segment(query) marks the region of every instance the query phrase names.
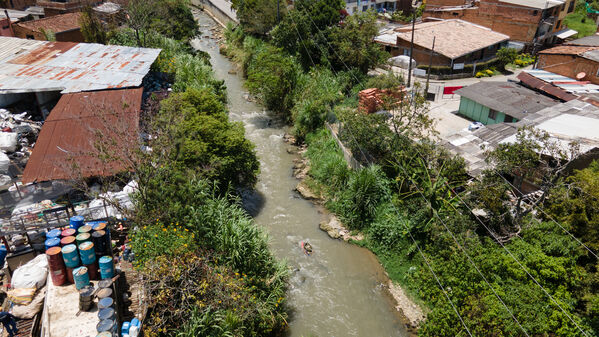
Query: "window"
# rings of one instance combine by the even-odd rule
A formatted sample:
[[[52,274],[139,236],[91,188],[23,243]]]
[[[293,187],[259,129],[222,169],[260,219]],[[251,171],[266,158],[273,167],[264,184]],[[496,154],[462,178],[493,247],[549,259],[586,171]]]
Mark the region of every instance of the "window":
[[[597,70],[596,77],[599,77],[599,67]]]
[[[488,114],[488,118],[491,119],[495,120],[497,117],[497,111],[492,109],[490,109]]]
[[[556,24],[555,29],[558,30],[561,28],[562,21],[560,19]]]
[[[514,118],[512,116],[508,115],[506,115],[504,119],[505,124],[506,123],[509,123],[514,122]]]
[[[368,5],[364,6],[363,5],[362,11],[364,12],[368,10]]]
[[[26,37],[27,39],[31,39],[31,40],[35,39],[33,35],[31,35],[27,34]]]
[[[571,0],[569,5],[567,13],[571,13],[574,9],[575,3],[576,1],[575,0]]]
[[[538,14],[538,10],[534,10],[532,14],[533,16],[537,16]]]

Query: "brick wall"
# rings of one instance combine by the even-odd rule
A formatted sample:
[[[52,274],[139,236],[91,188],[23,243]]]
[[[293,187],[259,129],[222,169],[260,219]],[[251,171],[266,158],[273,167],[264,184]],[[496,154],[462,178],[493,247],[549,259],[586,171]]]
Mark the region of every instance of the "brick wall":
[[[0,36],[5,36],[12,37],[13,35],[10,25],[11,27],[10,22],[8,18],[3,18],[5,19],[0,19]]]
[[[18,24],[14,24],[13,29],[15,37],[26,39],[32,39],[44,41],[46,40],[46,38],[44,34],[38,31],[34,31],[28,28],[22,26]]]
[[[15,37],[27,39],[33,39],[42,41],[46,41],[46,36],[42,32],[34,30],[15,24],[13,27]],[[55,33],[56,41],[69,42],[84,42],[84,39],[80,29],[71,30],[63,32]]]
[[[4,1],[0,1],[0,5],[5,8],[12,9],[22,10],[28,7],[37,5],[36,4],[36,0],[2,0]]]
[[[422,16],[426,18],[453,19],[460,19],[484,26],[493,30],[510,36],[511,40],[528,43],[532,42],[536,34],[538,26],[541,20],[542,10],[536,10],[525,7],[515,5],[500,3],[496,0],[485,0],[477,3],[478,7],[472,7],[463,9],[436,11],[427,3],[427,9]],[[456,0],[433,0],[440,4],[450,4]],[[559,7],[556,7],[556,11],[559,11]]]
[[[564,76],[576,79],[576,75],[582,72],[587,73],[583,80],[599,85],[599,77],[596,75],[599,70],[599,63],[597,62],[573,55],[539,54],[538,68]]]

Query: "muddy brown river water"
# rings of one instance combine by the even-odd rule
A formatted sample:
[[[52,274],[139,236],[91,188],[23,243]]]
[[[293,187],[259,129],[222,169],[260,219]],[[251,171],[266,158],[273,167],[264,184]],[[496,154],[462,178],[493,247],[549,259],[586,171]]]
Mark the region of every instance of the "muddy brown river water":
[[[298,182],[292,175],[293,160],[296,156],[287,152],[291,147],[282,140],[287,128],[282,121],[259,105],[246,100],[247,91],[243,86],[243,78],[237,74],[228,74],[235,66],[218,52],[218,45],[211,30],[216,24],[209,16],[199,11],[195,14],[201,29],[200,38],[193,41],[194,47],[210,54],[216,77],[225,81],[227,87],[231,120],[244,122],[247,137],[256,145],[256,151],[260,161],[260,176],[255,191],[244,196],[244,205],[254,217],[256,222],[268,231],[270,238],[270,246],[277,257],[286,261],[291,270],[288,304],[290,313],[288,337],[331,336],[398,336],[405,337],[409,335],[405,326],[393,306],[382,284],[386,280],[384,272],[374,255],[365,249],[330,238],[317,226],[327,216],[317,207],[300,197],[294,190]],[[305,256],[299,246],[301,240],[308,240],[314,248],[314,255]]]

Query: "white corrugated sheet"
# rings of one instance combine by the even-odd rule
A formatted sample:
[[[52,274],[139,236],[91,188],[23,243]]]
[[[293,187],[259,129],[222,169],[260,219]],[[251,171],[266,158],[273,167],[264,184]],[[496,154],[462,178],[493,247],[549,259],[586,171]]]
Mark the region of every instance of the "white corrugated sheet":
[[[44,91],[59,88],[65,93],[116,88],[136,87],[141,85],[143,78],[149,71],[152,64],[160,53],[160,49],[139,48],[119,46],[109,46],[98,44],[38,41],[6,37],[0,37],[0,93],[14,93]]]

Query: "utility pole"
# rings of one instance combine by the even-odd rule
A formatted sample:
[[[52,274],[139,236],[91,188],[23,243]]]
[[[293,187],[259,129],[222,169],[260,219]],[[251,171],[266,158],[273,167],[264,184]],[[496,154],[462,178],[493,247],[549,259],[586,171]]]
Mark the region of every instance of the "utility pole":
[[[425,90],[425,95],[429,96],[428,95],[429,83],[431,71],[432,64],[434,51],[435,45],[436,36],[434,36],[430,55],[429,67],[428,67],[426,83]]]
[[[415,29],[416,11],[413,7],[412,9],[413,11],[412,28],[412,32],[411,39],[410,52],[409,57],[410,57],[409,61],[408,78],[407,87],[409,88],[411,85],[412,65],[413,48],[414,44],[414,33]]]

